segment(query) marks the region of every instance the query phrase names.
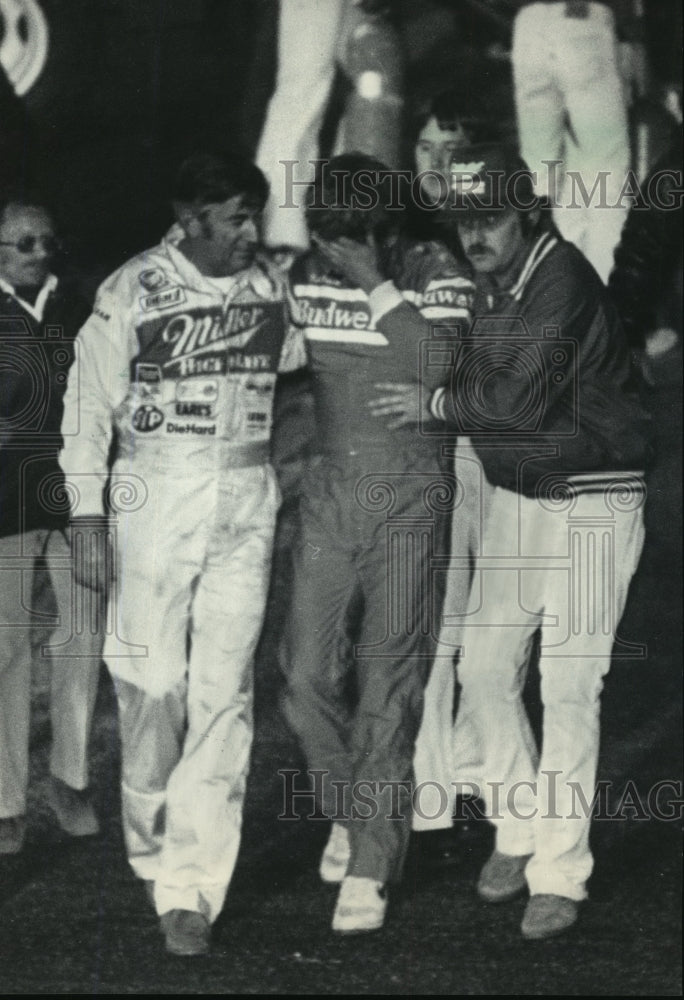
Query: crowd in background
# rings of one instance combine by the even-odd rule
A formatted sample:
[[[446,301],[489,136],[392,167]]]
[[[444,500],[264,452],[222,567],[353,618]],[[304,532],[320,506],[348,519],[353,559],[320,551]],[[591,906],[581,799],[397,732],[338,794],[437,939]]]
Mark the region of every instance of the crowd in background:
[[[598,750],[598,698],[612,642],[643,543],[643,477],[651,449],[642,383],[658,378],[658,363],[681,352],[681,90],[668,91],[665,137],[630,127],[630,107],[648,87],[638,4],[574,1],[515,4],[512,52],[515,123],[483,100],[475,83],[417,98],[407,87],[405,50],[389,4],[380,0],[282,0],[276,78],[255,158],[200,153],[183,162],[173,191],[174,224],[159,244],[123,264],[100,287],[92,309],[59,267],[59,232],[44,198],[19,183],[0,199],[0,274],[2,338],[2,557],[6,573],[0,624],[0,853],[19,853],[25,837],[32,628],[46,619],[61,625],[41,651],[52,659],[50,803],[65,832],[90,837],[100,829],[88,792],[87,752],[102,648],[116,688],[122,743],[122,803],[128,857],[161,921],[169,952],[205,954],[236,863],[252,729],[252,660],[263,621],[280,492],[298,508],[288,633],[283,644],[287,715],[312,769],[328,775],[320,802],[334,822],[320,868],[321,880],[341,884],[331,927],[342,934],[382,928],[389,886],[400,878],[413,817],[406,786],[414,776],[446,788],[473,782],[497,828],[497,845],[477,884],[482,900],[500,903],[530,890],[522,936],[542,939],[574,924],[591,867],[587,825],[533,826],[490,801],[488,779],[528,785],[557,767],[591,796]],[[607,489],[630,491],[635,503],[613,513],[612,578],[597,585],[612,598],[592,613],[607,621],[599,643],[588,625],[574,632],[567,656],[582,662],[565,673],[541,652],[546,715],[541,760],[520,701],[533,638],[559,585],[553,565],[531,572],[524,621],[514,580],[502,570],[480,606],[470,588],[489,558],[509,560],[515,525],[522,526],[526,559],[561,558],[568,523],[551,510],[558,482],[574,496],[584,520],[599,519]],[[521,390],[500,360],[501,340],[485,332],[483,356],[464,330],[489,315],[522,318],[539,341],[548,381],[536,442],[562,454],[557,467],[528,452],[527,428],[505,439]],[[464,344],[447,377],[421,366],[420,347],[438,327],[452,327]],[[467,414],[467,369],[490,372],[501,370],[483,393],[491,423],[484,447]],[[373,207],[350,205],[324,168],[313,177],[312,161],[328,158],[343,178],[372,174]],[[405,167],[426,181],[404,211],[391,213],[381,175]],[[360,780],[386,784],[366,792],[372,821],[351,822],[339,790]],[[491,187],[496,173],[505,180],[523,176],[524,204]],[[550,324],[578,348],[573,357],[542,339]],[[442,177],[450,201],[434,209],[428,181]],[[425,494],[431,481],[453,492],[451,507]],[[470,617],[472,646],[460,659],[463,619]],[[134,493],[116,506],[119,480]],[[315,192],[285,206],[313,180]],[[517,648],[510,641],[510,616],[520,632]],[[453,722],[456,679],[464,690]]]

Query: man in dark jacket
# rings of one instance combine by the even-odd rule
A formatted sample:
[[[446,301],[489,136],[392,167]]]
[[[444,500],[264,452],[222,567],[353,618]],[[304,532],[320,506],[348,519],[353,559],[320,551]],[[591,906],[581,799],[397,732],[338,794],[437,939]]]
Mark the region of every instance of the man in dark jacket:
[[[431,395],[429,410],[459,433],[469,434],[494,490],[464,624],[464,651],[458,669],[462,690],[460,709],[475,721],[484,759],[483,782],[479,791],[497,832],[495,850],[480,876],[478,895],[490,902],[504,902],[529,888],[530,897],[521,929],[526,938],[542,938],[562,932],[575,921],[592,865],[588,836],[599,743],[599,698],[604,674],[609,670],[615,634],[643,543],[644,464],[648,454],[649,426],[639,400],[626,341],[615,310],[596,274],[580,253],[551,229],[543,230],[525,163],[503,146],[472,147],[452,169],[453,204],[448,208],[476,276],[475,321],[468,336],[454,347],[450,383]],[[544,709],[542,750],[539,756],[521,698],[531,642],[541,627],[540,671]],[[414,386],[386,386],[373,405],[376,416],[406,422],[417,419],[419,395]]]
[[[73,338],[88,313],[88,306],[49,271],[57,246],[52,218],[40,204],[15,197],[0,200],[0,569],[2,573],[0,592],[0,853],[18,853],[24,841],[28,769],[32,626],[46,625],[46,613],[32,607],[31,596],[36,567],[47,564],[56,605],[58,630],[47,645],[38,648],[51,658],[51,720],[53,736],[48,797],[62,827],[73,836],[97,834],[99,826],[87,793],[88,777],[87,749],[98,682],[102,625],[101,606],[90,608],[92,597],[72,582],[69,546],[65,537],[68,509],[57,459],[67,374],[74,357]]]

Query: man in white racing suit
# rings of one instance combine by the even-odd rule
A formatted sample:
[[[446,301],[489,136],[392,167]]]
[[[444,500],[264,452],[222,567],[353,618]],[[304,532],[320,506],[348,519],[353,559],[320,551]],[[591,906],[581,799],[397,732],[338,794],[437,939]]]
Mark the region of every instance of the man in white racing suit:
[[[181,166],[174,205],[178,224],[161,244],[126,263],[100,286],[93,313],[81,331],[80,351],[66,395],[67,422],[80,431],[66,440],[62,461],[72,493],[72,532],[82,533],[85,553],[81,573],[92,586],[105,585],[109,544],[115,556],[109,628],[104,655],[116,687],[121,730],[123,822],[129,861],[157,908],[169,952],[184,955],[204,954],[209,948],[211,925],[221,910],[238,852],[244,794],[252,735],[252,661],[264,613],[279,492],[268,454],[276,373],[297,367],[305,361],[299,333],[289,332],[287,300],[279,275],[258,257],[258,227],[268,188],[257,167],[238,158],[196,155]],[[116,432],[116,453],[110,477],[107,457]],[[90,542],[99,547],[100,563],[90,558]]]

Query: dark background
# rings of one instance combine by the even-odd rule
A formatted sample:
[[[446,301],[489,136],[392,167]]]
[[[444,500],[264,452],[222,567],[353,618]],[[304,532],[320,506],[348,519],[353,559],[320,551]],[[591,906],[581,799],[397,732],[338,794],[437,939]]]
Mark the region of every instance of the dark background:
[[[327,830],[322,823],[277,821],[283,794],[278,769],[304,765],[280,712],[277,652],[286,612],[288,535],[281,533],[266,624],[256,663],[256,733],[241,852],[224,913],[214,929],[215,951],[209,960],[179,960],[165,954],[157,920],[126,863],[120,823],[118,735],[113,687],[103,671],[93,737],[92,780],[102,836],[77,843],[61,833],[45,802],[49,733],[47,668],[35,676],[27,844],[21,856],[0,858],[0,990],[6,994],[167,994],[632,995],[681,995],[681,814],[668,821],[627,809],[620,820],[594,823],[591,836],[597,864],[578,926],[560,940],[524,943],[518,932],[524,901],[501,907],[484,906],[473,892],[478,871],[492,848],[492,830],[484,823],[458,824],[451,833],[414,835],[406,876],[381,935],[341,941],[328,930],[336,891],[321,886],[315,873]],[[169,184],[181,156],[198,145],[217,140],[255,148],[275,73],[277,0],[41,0],[52,33],[49,59],[41,78],[22,101],[0,80],[0,172],[42,187],[72,238],[72,260],[92,283],[139,249],[156,243],[170,221]],[[599,780],[610,780],[613,809],[630,781],[644,800],[657,780],[681,781],[681,411],[680,354],[658,370],[651,390],[660,454],[650,477],[646,545],[619,632],[623,639],[645,646],[646,658],[616,662],[605,683]],[[409,45],[408,90],[414,98],[457,84],[467,100],[484,99],[499,119],[511,121],[510,64],[489,46],[506,47],[514,2],[395,0],[396,18]],[[656,85],[681,80],[681,5],[678,0],[646,0],[646,30]]]
[[[130,255],[157,242],[169,221],[170,181],[181,158],[199,146],[219,142],[255,150],[268,99],[274,86],[278,11],[278,0],[39,0],[49,23],[50,45],[47,63],[35,85],[23,99],[16,98],[5,80],[0,79],[0,173],[35,183],[59,215],[70,237],[76,262],[102,276]],[[393,0],[392,11],[407,46],[407,97],[414,99],[457,85],[465,105],[484,101],[495,118],[513,120],[509,63],[499,55],[509,42],[511,20],[517,5],[509,0]],[[649,49],[656,84],[681,78],[681,8],[680,0],[646,0],[645,38]]]

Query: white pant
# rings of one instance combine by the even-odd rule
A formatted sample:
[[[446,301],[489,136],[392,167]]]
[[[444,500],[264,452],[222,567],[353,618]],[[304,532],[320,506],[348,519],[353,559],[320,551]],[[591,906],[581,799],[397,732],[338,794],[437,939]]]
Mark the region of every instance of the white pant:
[[[286,245],[304,249],[309,244],[304,212],[305,182],[312,182],[315,169],[311,162],[319,157],[319,135],[338,63],[343,66],[352,86],[343,117],[339,123],[334,155],[354,150],[373,156],[394,168],[398,162],[403,104],[401,61],[391,29],[375,26],[352,0],[281,0],[278,39],[278,70],[276,88],[268,107],[256,159],[272,186],[264,215],[264,241],[271,247]],[[283,161],[295,161],[290,168]]]
[[[451,527],[450,557],[438,644],[428,684],[425,690],[423,719],[416,743],[414,758],[414,772],[416,787],[422,786],[418,796],[412,822],[413,829],[419,831],[445,829],[451,827],[458,784],[479,783],[482,761],[478,731],[464,704],[460,701],[455,723],[453,717],[455,674],[454,659],[463,640],[463,625],[468,604],[475,561],[479,553],[493,490],[486,478],[480,461],[468,438],[460,437],[456,449],[454,467],[459,486]]]
[[[264,215],[264,239],[269,246],[287,245],[302,248],[309,246],[304,213],[304,182],[312,181],[314,168],[310,163],[319,156],[318,138],[335,72],[336,56],[348,0],[281,0],[278,40],[278,71],[275,91],[269,105],[255,161],[270,181],[271,191]],[[288,177],[281,161],[295,161],[291,178],[300,185],[289,190]],[[282,207],[293,203],[297,207]]]
[[[494,492],[479,561],[481,587],[473,588],[464,631],[464,653],[459,668],[463,702],[477,723],[484,752],[482,797],[497,832],[497,850],[510,855],[533,855],[525,872],[531,893],[551,893],[578,900],[585,898],[585,884],[593,865],[588,843],[590,819],[581,801],[592,802],[599,749],[599,720],[602,679],[610,667],[615,633],[643,544],[643,494],[581,494],[569,502],[532,500],[498,488]],[[541,626],[541,692],[544,709],[541,760],[538,754],[521,697],[530,645],[537,627]]]
[[[122,742],[122,813],[129,861],[138,877],[154,882],[156,907],[159,915],[176,908],[203,912],[211,922],[220,914],[240,843],[242,812],[252,738],[253,658],[262,625],[268,587],[275,520],[280,494],[270,465],[222,472],[220,486],[214,476],[190,477],[187,490],[182,491],[183,475],[170,470],[167,482],[147,477],[148,499],[144,507],[121,517],[117,527],[117,583],[112,610],[115,632],[107,638],[104,655],[116,687]]]
[[[75,789],[84,789],[88,783],[88,746],[98,683],[104,620],[102,603],[94,592],[76,585],[72,579],[70,548],[61,532],[36,529],[22,534],[0,538],[0,818],[23,815],[26,811],[29,759],[29,737],[32,663],[35,656],[48,657],[51,666],[50,711],[52,735],[50,770],[53,775]],[[45,556],[56,605],[57,621],[41,609],[34,609],[32,599],[36,559]],[[49,640],[33,651],[30,637],[33,629],[55,629]]]
[[[605,283],[613,266],[613,255],[628,211],[629,199],[624,199],[624,207],[614,207],[624,186],[630,163],[629,137],[624,87],[620,74],[613,14],[603,3],[589,3],[588,18],[567,17],[565,3],[533,3],[519,10],[514,26],[512,55],[520,151],[530,169],[537,172],[537,194],[554,197],[559,207],[554,210],[554,219],[564,237],[579,247]],[[597,190],[586,206],[579,183],[568,174],[577,171],[590,194],[600,171],[606,172],[604,199]],[[548,160],[561,160],[560,170],[544,165]]]

